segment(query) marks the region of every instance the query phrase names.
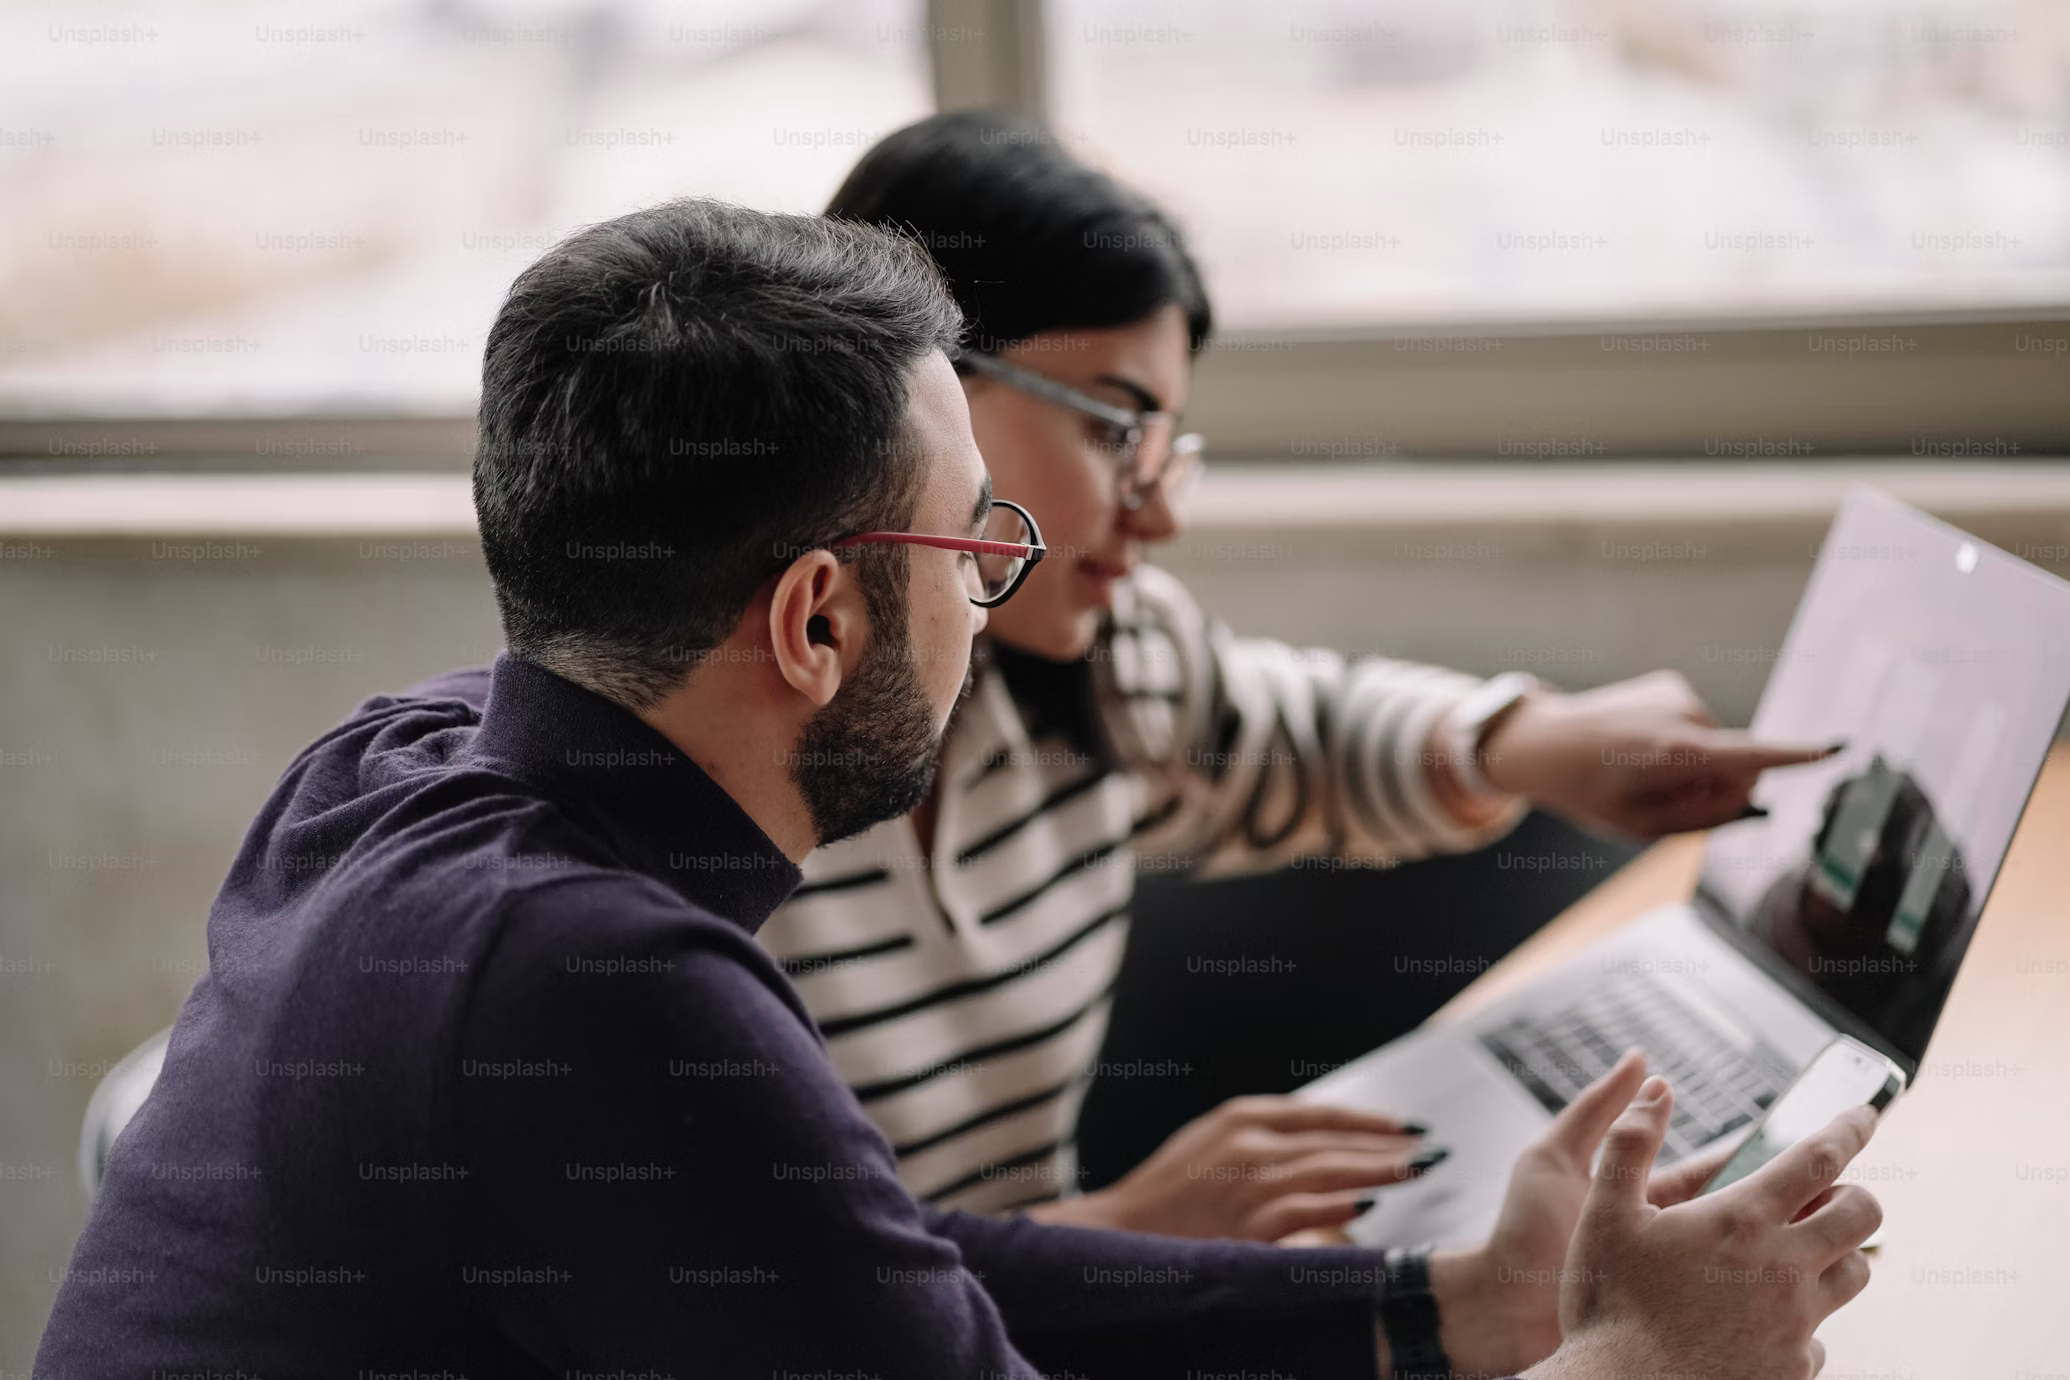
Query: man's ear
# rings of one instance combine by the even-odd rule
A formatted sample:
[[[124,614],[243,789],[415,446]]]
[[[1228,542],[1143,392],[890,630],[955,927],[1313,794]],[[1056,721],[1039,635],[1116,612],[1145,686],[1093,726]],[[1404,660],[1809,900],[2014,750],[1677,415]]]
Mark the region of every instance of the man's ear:
[[[829,550],[814,550],[799,557],[779,577],[770,602],[769,629],[774,658],[784,679],[817,707],[825,707],[862,656],[868,632],[867,615],[855,564],[842,565]]]

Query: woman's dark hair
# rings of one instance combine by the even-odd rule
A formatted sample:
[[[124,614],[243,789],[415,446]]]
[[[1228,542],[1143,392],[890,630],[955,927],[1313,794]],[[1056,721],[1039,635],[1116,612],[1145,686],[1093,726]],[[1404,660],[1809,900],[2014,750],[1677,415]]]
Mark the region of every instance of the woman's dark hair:
[[[951,112],[930,117],[888,135],[865,154],[833,197],[827,215],[884,226],[906,234],[926,248],[945,274],[969,324],[969,345],[988,352],[1044,331],[1114,327],[1142,320],[1167,303],[1176,303],[1186,316],[1191,350],[1201,349],[1212,327],[1211,309],[1198,270],[1177,227],[1150,201],[1076,158],[1045,128],[1015,118],[983,112]]]
[[[657,701],[730,634],[761,583],[792,556],[861,530],[906,526],[924,477],[924,458],[904,434],[909,372],[926,354],[954,347],[962,322],[935,266],[911,244],[866,226],[685,198],[591,226],[560,242],[517,278],[487,337],[473,485],[481,536],[510,651],[634,708]],[[883,585],[896,575],[895,607],[903,609],[903,562],[863,553],[861,573],[873,620],[887,607]]]

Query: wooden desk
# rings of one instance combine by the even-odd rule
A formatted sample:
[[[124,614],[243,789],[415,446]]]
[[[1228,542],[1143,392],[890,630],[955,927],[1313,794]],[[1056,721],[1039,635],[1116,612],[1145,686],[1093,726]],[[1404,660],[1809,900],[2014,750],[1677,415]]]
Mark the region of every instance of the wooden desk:
[[[1820,1332],[1830,1352],[1822,1380],[2060,1380],[2070,1376],[2070,915],[2070,752],[2058,747],[2045,769],[1925,1058],[1916,1089],[1900,1099],[1847,1177],[1875,1191],[1886,1211],[1886,1242],[1874,1258],[1874,1282]],[[1654,906],[1690,894],[1700,861],[1701,838],[1683,836],[1650,849],[1475,982],[1432,1018],[1454,1020]]]

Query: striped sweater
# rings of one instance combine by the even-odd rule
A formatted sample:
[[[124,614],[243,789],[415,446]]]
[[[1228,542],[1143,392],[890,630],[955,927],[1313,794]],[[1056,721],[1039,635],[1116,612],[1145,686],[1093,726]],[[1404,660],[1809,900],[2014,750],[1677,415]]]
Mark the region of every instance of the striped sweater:
[[[1516,823],[1519,803],[1486,828],[1463,828],[1429,792],[1422,764],[1432,724],[1479,683],[1464,674],[1382,658],[1357,659],[1234,636],[1207,617],[1170,575],[1145,567],[1118,588],[1113,615],[1084,663],[1062,668],[997,653],[983,660],[945,743],[932,849],[922,850],[910,820],[899,818],[810,856],[802,886],[760,931],[821,1027],[833,1062],[897,1152],[902,1179],[916,1196],[947,1206],[997,1212],[1074,1191],[1073,1130],[1105,1030],[1138,870],[1212,875],[1272,868],[1311,855],[1375,864],[1484,845]]]

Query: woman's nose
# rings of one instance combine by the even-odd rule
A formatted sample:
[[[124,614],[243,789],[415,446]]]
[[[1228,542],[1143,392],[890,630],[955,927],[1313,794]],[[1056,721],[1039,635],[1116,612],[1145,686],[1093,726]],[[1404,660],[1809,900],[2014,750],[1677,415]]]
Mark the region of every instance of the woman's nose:
[[[1121,526],[1131,536],[1146,543],[1155,543],[1170,540],[1180,530],[1180,522],[1171,505],[1169,495],[1162,484],[1154,484],[1141,491],[1141,503],[1132,510],[1124,506],[1120,514]]]

